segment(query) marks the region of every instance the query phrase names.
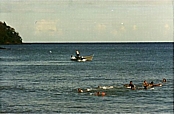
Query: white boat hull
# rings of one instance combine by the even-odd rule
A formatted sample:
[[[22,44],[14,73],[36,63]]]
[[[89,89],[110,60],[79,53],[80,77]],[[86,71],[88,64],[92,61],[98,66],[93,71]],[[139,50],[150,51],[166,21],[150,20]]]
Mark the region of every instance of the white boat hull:
[[[71,56],[71,60],[74,61],[82,62],[85,61],[92,61],[93,57],[93,55],[89,55],[91,56],[82,56],[78,57],[74,56]]]

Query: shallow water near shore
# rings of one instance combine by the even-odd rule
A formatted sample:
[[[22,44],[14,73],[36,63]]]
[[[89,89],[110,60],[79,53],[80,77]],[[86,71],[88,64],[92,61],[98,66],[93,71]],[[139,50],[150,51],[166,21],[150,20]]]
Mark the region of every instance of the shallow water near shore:
[[[126,43],[122,44],[114,43],[70,43],[66,44],[34,44],[12,45],[4,45],[5,50],[0,50],[0,95],[1,101],[0,112],[11,113],[87,113],[174,113],[174,47],[173,43]],[[156,87],[147,90],[141,89],[133,91],[124,87],[123,84],[128,84],[131,79],[137,87],[142,87],[142,83],[145,79],[149,82],[160,83],[164,84],[160,87]],[[93,60],[88,62],[76,62],[70,60],[70,56],[75,54],[75,50],[79,50],[81,55],[89,55],[94,54]],[[92,89],[92,91],[81,93],[77,93],[77,88],[88,89]],[[102,97],[93,95],[96,91],[105,92],[106,96]],[[107,89],[97,89],[98,86],[113,86],[113,88]],[[162,83],[163,78],[167,79],[167,83]]]

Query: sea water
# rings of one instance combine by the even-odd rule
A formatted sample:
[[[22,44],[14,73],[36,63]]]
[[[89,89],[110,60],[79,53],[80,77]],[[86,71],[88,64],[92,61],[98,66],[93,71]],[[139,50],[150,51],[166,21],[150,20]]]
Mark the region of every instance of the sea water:
[[[0,113],[10,113],[173,113],[174,111],[174,43],[76,43],[63,43],[61,44],[33,44],[11,45],[4,45],[5,49],[0,51]],[[122,85],[127,84],[131,81],[139,88],[142,88],[142,84],[145,79],[148,82],[161,83],[162,87],[153,87],[155,88],[146,90],[142,89],[132,90],[126,88]],[[80,51],[80,55],[84,56],[94,54],[94,57],[92,61],[84,62],[76,62],[70,60],[70,56],[75,54],[76,49]],[[88,92],[80,93],[76,92],[78,88],[93,90]],[[107,96],[95,96],[94,93],[98,91],[105,92]],[[106,89],[97,89],[98,86],[111,86],[114,88]],[[167,83],[162,83],[162,81],[163,77],[167,79]]]

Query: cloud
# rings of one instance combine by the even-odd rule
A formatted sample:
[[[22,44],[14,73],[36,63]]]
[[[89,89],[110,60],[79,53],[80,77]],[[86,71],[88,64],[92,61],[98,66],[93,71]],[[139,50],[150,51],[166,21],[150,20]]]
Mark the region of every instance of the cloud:
[[[57,22],[59,21],[55,20],[49,20],[41,19],[43,20],[36,21],[35,24],[35,33],[38,35],[46,33],[47,34],[51,35],[58,34],[62,34],[62,29],[58,29],[57,26]]]
[[[35,22],[36,26],[36,31],[56,31],[56,26],[57,22],[55,21],[47,20],[41,19],[43,20],[37,21]]]
[[[137,30],[137,26],[135,25],[134,24],[132,30]]]
[[[104,32],[106,29],[106,25],[104,24],[96,24],[95,29],[99,32]]]
[[[125,26],[121,26],[120,29],[121,31],[125,31],[125,29],[126,31]]]
[[[164,27],[164,35],[165,35],[169,34],[170,28],[169,24],[165,24]]]
[[[171,27],[167,24],[164,25],[165,30],[169,30],[170,28]]]
[[[118,31],[117,30],[113,30],[110,32],[113,36],[117,36],[118,35]]]

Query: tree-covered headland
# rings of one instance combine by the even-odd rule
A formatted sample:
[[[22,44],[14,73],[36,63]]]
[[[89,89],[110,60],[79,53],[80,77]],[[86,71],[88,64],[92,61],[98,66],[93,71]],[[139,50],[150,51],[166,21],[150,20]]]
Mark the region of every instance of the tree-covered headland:
[[[10,44],[22,44],[22,39],[19,35],[19,33],[15,31],[15,29],[9,26],[4,22],[4,23],[0,21],[0,43],[1,45]]]

